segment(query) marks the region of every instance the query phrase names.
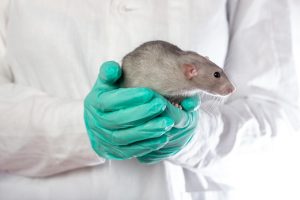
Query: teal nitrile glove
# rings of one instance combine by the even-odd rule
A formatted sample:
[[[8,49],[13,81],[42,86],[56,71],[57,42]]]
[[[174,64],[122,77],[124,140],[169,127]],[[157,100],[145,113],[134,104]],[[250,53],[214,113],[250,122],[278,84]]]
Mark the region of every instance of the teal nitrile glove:
[[[122,71],[118,63],[110,61],[104,63],[101,68],[97,81],[92,89],[85,99],[84,104],[84,117],[85,123],[92,147],[97,154],[107,159],[116,159],[121,160],[144,155],[162,147],[168,142],[168,137],[164,134],[173,127],[174,121],[170,118],[166,116],[159,116],[166,108],[166,100],[156,96],[152,90],[144,88],[119,88],[117,82],[121,76]]]
[[[167,108],[163,114],[165,116],[169,116],[178,119],[178,116],[181,116],[181,121],[175,121],[175,125],[167,134],[169,138],[169,142],[162,148],[158,150],[149,153],[143,156],[137,158],[140,162],[145,163],[152,164],[156,163],[173,155],[174,155],[187,145],[195,133],[195,130],[197,126],[199,115],[198,109],[200,104],[200,100],[197,95],[196,97],[186,98],[181,104],[183,110],[178,109],[171,104],[167,104]],[[176,116],[173,114],[177,114]]]

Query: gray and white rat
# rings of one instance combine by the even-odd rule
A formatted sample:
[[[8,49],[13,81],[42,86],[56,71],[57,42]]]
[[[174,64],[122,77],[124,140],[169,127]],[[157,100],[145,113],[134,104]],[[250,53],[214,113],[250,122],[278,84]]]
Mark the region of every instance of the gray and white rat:
[[[165,41],[150,41],[141,45],[124,57],[122,61],[123,79],[121,82],[121,87],[148,87],[158,92],[174,103],[180,103],[183,98],[191,96],[201,91],[215,95],[219,95],[223,96],[231,94],[236,89],[229,80],[222,69],[206,57],[200,55],[195,52],[182,50],[178,47]]]

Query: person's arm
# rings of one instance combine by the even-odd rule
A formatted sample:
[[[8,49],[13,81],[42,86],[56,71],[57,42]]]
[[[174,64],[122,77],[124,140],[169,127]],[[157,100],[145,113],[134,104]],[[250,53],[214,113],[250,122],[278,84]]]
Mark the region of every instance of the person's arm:
[[[0,5],[0,171],[4,171],[27,176],[45,176],[77,168],[103,163],[105,159],[99,158],[92,149],[88,139],[83,119],[83,100],[64,99],[56,98],[34,88],[24,86],[14,83],[14,78],[9,66],[5,61],[6,47],[6,25],[9,20],[7,16],[9,2],[1,0]]]
[[[226,61],[225,70],[237,88],[236,92],[223,104],[214,109],[208,109],[210,105],[203,103],[201,107],[200,128],[192,141],[186,148],[170,159],[170,161],[188,168],[195,168],[207,165],[213,161],[222,158],[235,150],[248,147],[252,149],[268,142],[273,138],[279,134],[288,134],[299,128],[299,107],[297,106],[298,98],[298,87],[295,70],[292,59],[291,32],[289,10],[289,6],[287,1],[275,0],[255,0],[251,1],[243,0],[228,0],[228,16],[230,35],[229,47]]]

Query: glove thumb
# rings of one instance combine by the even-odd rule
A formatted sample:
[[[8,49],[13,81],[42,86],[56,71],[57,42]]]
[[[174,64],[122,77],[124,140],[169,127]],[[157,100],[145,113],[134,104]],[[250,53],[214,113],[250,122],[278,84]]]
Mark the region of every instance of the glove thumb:
[[[117,62],[113,61],[107,61],[102,64],[100,69],[96,83],[93,89],[100,90],[107,90],[105,91],[111,90],[117,88],[115,84],[122,74],[122,70],[120,66]]]
[[[197,95],[184,99],[181,103],[181,105],[184,110],[188,112],[193,111],[195,111],[199,109],[201,102],[199,95]]]

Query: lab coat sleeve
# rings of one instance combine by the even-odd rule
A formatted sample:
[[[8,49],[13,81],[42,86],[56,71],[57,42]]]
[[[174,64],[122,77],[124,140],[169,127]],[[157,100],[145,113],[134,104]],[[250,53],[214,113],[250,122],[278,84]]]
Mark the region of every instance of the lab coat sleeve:
[[[200,122],[198,131],[192,141],[186,148],[169,160],[174,163],[192,169],[199,167],[204,167],[219,160],[235,151],[246,152],[260,148],[279,136],[283,136],[295,132],[299,127],[299,109],[297,105],[298,99],[298,87],[295,69],[292,58],[291,24],[290,17],[289,6],[287,1],[277,0],[229,0],[227,5],[228,13],[228,21],[230,33],[229,47],[225,66],[224,68],[231,80],[235,83],[237,90],[222,106],[210,107],[211,102],[202,103]]]
[[[100,164],[105,161],[96,155],[90,146],[83,121],[83,100],[63,99],[50,96],[45,93],[34,88],[27,87],[14,83],[12,74],[8,66],[5,62],[5,56],[6,52],[5,41],[6,36],[5,29],[8,22],[7,15],[9,2],[5,0],[1,0],[0,5],[0,171],[2,171],[27,176],[45,176],[77,168]]]

